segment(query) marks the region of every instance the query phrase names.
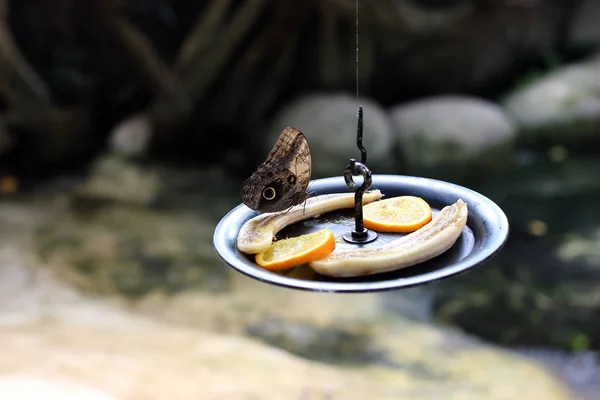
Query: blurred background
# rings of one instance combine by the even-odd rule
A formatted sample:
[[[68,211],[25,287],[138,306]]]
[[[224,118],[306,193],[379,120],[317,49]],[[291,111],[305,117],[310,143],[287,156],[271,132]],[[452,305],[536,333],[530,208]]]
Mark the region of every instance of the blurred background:
[[[600,399],[600,24],[600,2],[592,0],[363,0],[359,2],[358,74],[356,60],[356,4],[354,0],[0,0],[0,398],[46,399],[59,392],[63,399],[442,399]],[[267,286],[231,272],[212,251],[212,234],[217,221],[240,202],[241,182],[263,161],[282,129],[291,124],[305,133],[312,147],[314,178],[342,175],[349,158],[356,157],[356,106],[365,106],[365,142],[372,172],[433,177],[469,187],[495,200],[510,218],[511,235],[503,251],[485,266],[450,280],[395,293],[352,295],[306,293]]]

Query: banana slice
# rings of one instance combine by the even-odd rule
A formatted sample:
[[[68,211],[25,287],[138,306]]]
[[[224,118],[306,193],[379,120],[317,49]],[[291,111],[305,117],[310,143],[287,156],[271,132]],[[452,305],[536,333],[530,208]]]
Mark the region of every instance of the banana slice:
[[[324,213],[344,208],[352,208],[354,205],[354,193],[339,193],[318,196],[307,199],[305,204],[300,204],[293,207],[288,211],[261,214],[247,221],[241,228],[237,238],[237,246],[240,251],[249,254],[257,254],[267,249],[272,243],[274,236],[285,227],[299,221],[320,215]],[[379,199],[384,195],[378,190],[374,190],[363,193],[363,205]]]
[[[431,259],[447,251],[456,241],[460,236],[466,224],[468,215],[468,208],[466,203],[460,199],[455,203],[443,208],[434,219],[424,226],[416,231],[379,247],[367,247],[351,249],[335,250],[327,256],[309,264],[319,274],[336,277],[349,277],[376,274],[408,267]]]

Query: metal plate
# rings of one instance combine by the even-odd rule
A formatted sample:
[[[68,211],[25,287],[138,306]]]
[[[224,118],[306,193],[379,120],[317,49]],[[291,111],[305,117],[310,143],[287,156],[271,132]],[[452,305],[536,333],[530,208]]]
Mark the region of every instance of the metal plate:
[[[500,250],[508,237],[509,225],[505,214],[494,202],[479,193],[461,186],[437,180],[416,177],[392,175],[373,175],[373,183],[370,190],[379,189],[388,198],[405,195],[419,196],[429,203],[435,215],[440,209],[461,199],[467,203],[469,212],[467,225],[453,247],[443,254],[429,261],[396,271],[352,278],[334,278],[317,274],[306,265],[280,273],[267,271],[255,264],[252,257],[239,251],[236,246],[236,238],[244,222],[259,214],[242,204],[228,213],[217,226],[214,233],[214,249],[225,263],[247,276],[272,284],[295,289],[323,292],[368,292],[400,289],[424,284],[458,274],[484,263]],[[325,228],[331,228],[336,236],[336,246],[357,246],[343,242],[340,236],[354,228],[352,209],[326,214],[318,218],[312,218],[289,226],[277,234],[278,238],[294,236]],[[314,195],[349,192],[343,178],[335,177],[311,181],[310,190]],[[401,235],[380,233],[376,241],[363,246],[378,246]]]

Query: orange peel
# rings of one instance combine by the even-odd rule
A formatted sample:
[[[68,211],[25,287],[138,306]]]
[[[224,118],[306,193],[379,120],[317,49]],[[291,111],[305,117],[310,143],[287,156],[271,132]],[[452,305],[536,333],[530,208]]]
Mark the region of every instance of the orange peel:
[[[336,248],[334,233],[329,229],[323,229],[318,231],[298,236],[280,240],[273,243],[264,251],[255,256],[256,263],[265,269],[273,271],[286,269],[309,263],[329,255]]]

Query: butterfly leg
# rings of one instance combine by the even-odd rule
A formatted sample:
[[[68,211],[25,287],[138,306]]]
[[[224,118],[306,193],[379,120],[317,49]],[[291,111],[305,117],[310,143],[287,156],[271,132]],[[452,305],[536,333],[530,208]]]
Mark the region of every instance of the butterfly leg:
[[[294,206],[295,208],[295,205],[293,205],[291,206],[283,212],[283,214],[287,214]]]

